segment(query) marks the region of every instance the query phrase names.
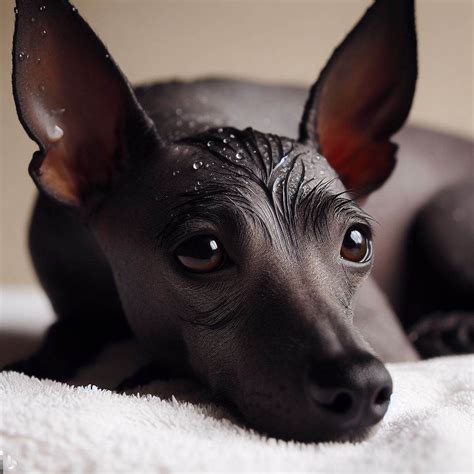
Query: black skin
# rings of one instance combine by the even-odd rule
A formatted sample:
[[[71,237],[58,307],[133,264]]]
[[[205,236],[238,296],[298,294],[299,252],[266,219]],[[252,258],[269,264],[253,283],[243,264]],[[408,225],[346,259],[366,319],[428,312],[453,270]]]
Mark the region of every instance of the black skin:
[[[460,177],[471,182],[472,160],[462,158],[471,145],[463,142],[456,174],[444,173],[444,182],[433,185],[417,176],[419,192],[402,209],[394,195],[386,195],[387,204],[380,208],[384,192],[370,194],[384,183],[394,168],[396,147],[389,141],[407,118],[416,82],[416,45],[412,1],[378,0],[336,51],[308,96],[301,88],[270,86],[222,79],[156,84],[132,90],[96,36],[65,0],[47,0],[41,27],[48,30],[47,41],[39,42],[29,19],[39,5],[33,0],[19,1],[14,46],[14,94],[21,123],[40,148],[30,165],[30,174],[40,190],[30,229],[30,248],[36,270],[59,318],[34,356],[9,368],[33,375],[67,381],[81,365],[89,363],[106,344],[132,334],[153,357],[153,363],[122,384],[120,390],[158,377],[195,376],[235,407],[247,424],[267,434],[285,439],[312,441],[362,438],[385,415],[393,382],[381,361],[417,360],[418,355],[403,332],[391,305],[396,306],[407,327],[418,320],[422,305],[406,292],[396,299],[390,289],[401,275],[389,277],[375,267],[377,279],[390,296],[390,304],[369,274],[373,264],[372,251],[356,262],[344,257],[347,233],[355,228],[372,241],[373,220],[361,207],[369,194],[377,212],[392,217],[387,226],[412,204],[405,221],[420,222],[409,254],[425,248],[427,236],[434,246],[417,270],[436,263],[441,253],[454,274],[464,274],[474,253],[463,239],[467,259],[454,261],[430,233],[436,232],[427,191],[453,185],[443,193],[467,216],[455,232],[472,236],[473,207],[462,204],[472,188],[459,184]],[[221,265],[206,273],[194,273],[179,260],[181,245],[196,236],[212,236],[226,256]],[[466,277],[466,297],[462,315],[450,280],[443,283],[446,301],[438,310],[450,313],[451,327],[467,327],[473,310],[473,280]],[[469,330],[462,329],[462,337],[443,340],[448,353],[470,350]],[[408,227],[405,223],[384,244],[397,249]],[[399,140],[409,148],[421,131],[406,131]],[[418,328],[417,341],[429,339],[433,324]],[[440,284],[437,274],[428,272],[426,284]],[[437,210],[435,222],[446,220],[450,211]],[[25,55],[43,58],[37,70]],[[77,82],[84,71],[95,80]],[[403,165],[399,175],[415,176]],[[66,109],[58,115],[50,111]]]

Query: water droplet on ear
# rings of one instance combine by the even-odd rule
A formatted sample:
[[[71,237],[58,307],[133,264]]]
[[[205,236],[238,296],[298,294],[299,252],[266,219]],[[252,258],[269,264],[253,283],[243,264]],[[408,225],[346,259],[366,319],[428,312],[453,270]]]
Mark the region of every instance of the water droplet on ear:
[[[243,155],[240,153],[236,153],[235,157],[238,161],[239,160],[243,158]]]
[[[235,138],[235,135],[231,134],[230,133],[230,138],[233,139]]]
[[[17,7],[15,7],[14,10],[15,15],[18,15],[19,11]]]
[[[211,147],[213,143],[211,142],[213,141],[208,141],[207,144],[208,147]]]
[[[105,54],[105,58],[108,59],[110,58],[110,55],[109,54]]]
[[[216,131],[218,131],[218,133],[223,133],[223,128],[220,128]]]
[[[208,162],[205,166],[205,168],[209,168],[210,164]]]
[[[20,62],[23,62],[26,58],[26,54],[24,52],[20,52],[18,55],[18,58]]]
[[[31,23],[35,23],[36,22],[36,18],[35,17],[31,17],[30,19]]]
[[[47,32],[46,30],[42,30],[41,35],[43,38],[47,36]]]
[[[37,58],[36,60],[36,64],[40,64],[41,62],[41,58]]]
[[[64,133],[63,129],[57,125],[53,125],[55,126],[50,130],[48,132],[48,136],[49,140],[54,142],[59,140],[63,137]]]
[[[193,163],[193,169],[198,170],[196,169],[200,169],[203,165],[202,161],[197,161]]]
[[[44,12],[46,10],[46,6],[44,5],[43,5],[39,7],[39,11],[42,12]]]
[[[77,7],[73,6],[72,7],[72,11],[75,13],[79,12],[78,11]]]
[[[229,143],[229,139],[228,138],[224,138],[223,141],[223,143],[228,144]]]

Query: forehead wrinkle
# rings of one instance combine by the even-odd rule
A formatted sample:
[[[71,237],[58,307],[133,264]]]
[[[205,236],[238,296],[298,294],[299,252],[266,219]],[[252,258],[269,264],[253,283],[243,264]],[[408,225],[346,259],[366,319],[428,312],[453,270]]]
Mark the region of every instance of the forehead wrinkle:
[[[249,128],[243,130],[227,127],[216,129],[212,129],[197,135],[180,140],[179,142],[205,151],[225,165],[225,170],[214,171],[222,180],[217,192],[212,183],[204,184],[199,192],[205,196],[198,200],[205,206],[212,206],[214,197],[222,198],[221,205],[226,201],[237,210],[250,219],[264,231],[269,241],[290,251],[297,246],[298,226],[307,232],[311,226],[312,231],[327,236],[329,232],[329,221],[331,216],[357,216],[368,223],[370,219],[351,199],[342,197],[347,191],[336,193],[330,188],[338,178],[322,180],[306,177],[307,173],[305,162],[300,158],[303,153],[295,154],[294,140],[270,134],[265,134]],[[248,194],[254,192],[256,199],[251,199]],[[237,152],[242,155],[241,159],[235,159]],[[276,229],[269,224],[273,221],[277,225]],[[245,178],[249,180],[250,184],[241,182]],[[264,200],[260,194],[255,191],[261,190]],[[288,164],[284,166],[284,160],[288,160]],[[281,186],[276,190],[275,183]],[[187,193],[188,198],[194,194]]]
[[[179,143],[190,145],[210,154],[228,166],[229,174],[237,174],[241,172],[258,184],[267,186],[272,172],[284,156],[290,154],[293,149],[293,140],[273,134],[265,134],[250,128],[240,130],[231,127],[212,129],[200,134],[182,139]],[[236,159],[237,154],[243,155],[241,159]]]
[[[174,232],[179,227],[187,220],[195,218],[205,220],[218,225],[222,222],[222,218],[229,215],[243,219],[240,225],[236,224],[236,228],[241,230],[243,235],[245,227],[244,221],[249,219],[260,228],[268,239],[273,240],[272,234],[267,224],[266,214],[264,210],[265,206],[261,206],[262,200],[258,193],[251,187],[245,186],[240,180],[230,185],[226,183],[204,183],[199,189],[185,192],[177,196],[177,203],[169,209],[171,217],[156,236],[162,242],[166,241]],[[250,199],[249,190],[256,198]]]

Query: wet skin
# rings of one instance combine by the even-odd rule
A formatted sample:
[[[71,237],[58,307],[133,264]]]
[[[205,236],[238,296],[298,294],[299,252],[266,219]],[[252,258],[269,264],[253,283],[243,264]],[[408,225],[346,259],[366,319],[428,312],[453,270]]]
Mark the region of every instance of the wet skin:
[[[472,168],[465,145],[455,142],[457,166],[435,177],[419,171],[430,165],[427,148],[415,148],[426,132],[410,129],[400,136],[401,145],[414,152],[393,174],[393,187],[383,185],[394,170],[396,147],[390,140],[406,120],[412,101],[416,77],[416,45],[412,1],[377,0],[334,54],[307,97],[303,89],[220,79],[158,84],[131,89],[104,46],[67,2],[49,0],[34,26],[28,19],[37,12],[36,1],[19,1],[14,48],[14,92],[20,120],[40,148],[30,164],[30,173],[40,191],[30,227],[30,247],[35,269],[59,317],[37,355],[13,367],[27,373],[65,380],[80,366],[91,361],[104,345],[132,333],[154,358],[154,368],[140,373],[150,377],[191,375],[197,377],[236,409],[250,426],[275,437],[307,441],[359,439],[381,420],[388,406],[392,388],[391,378],[381,361],[416,360],[418,356],[401,327],[393,306],[401,306],[399,261],[410,223],[435,190],[469,175]],[[389,297],[392,305],[369,274],[380,245],[382,265],[374,273]],[[381,231],[362,205],[381,221]],[[47,41],[36,41],[42,29],[47,31]],[[41,57],[41,68],[26,58]],[[400,191],[404,194],[405,205],[399,206]]]

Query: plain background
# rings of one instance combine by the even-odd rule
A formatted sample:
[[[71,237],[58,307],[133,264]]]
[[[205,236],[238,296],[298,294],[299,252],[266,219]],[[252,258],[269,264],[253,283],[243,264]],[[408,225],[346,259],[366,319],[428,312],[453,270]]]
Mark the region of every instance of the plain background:
[[[122,69],[133,83],[155,79],[192,78],[209,75],[237,76],[268,81],[311,85],[333,49],[360,17],[371,0],[238,0],[234,1],[218,0],[76,0],[76,6],[107,46]],[[420,72],[417,92],[410,121],[473,138],[473,0],[418,0],[417,8]],[[11,45],[14,17],[12,0],[0,0],[0,68],[1,91],[0,134],[0,284],[27,284],[35,281],[26,248],[27,224],[35,189],[27,173],[28,163],[36,147],[28,138],[18,122],[11,93]]]

